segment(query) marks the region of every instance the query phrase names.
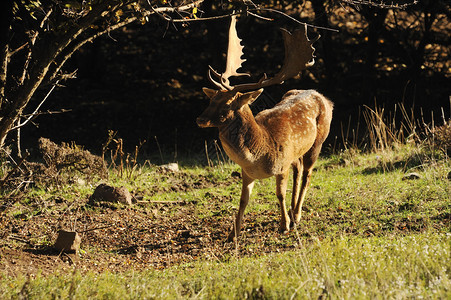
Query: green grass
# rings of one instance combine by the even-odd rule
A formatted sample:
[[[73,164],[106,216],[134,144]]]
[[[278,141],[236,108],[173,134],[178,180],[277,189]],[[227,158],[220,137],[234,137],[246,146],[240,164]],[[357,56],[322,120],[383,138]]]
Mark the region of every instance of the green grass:
[[[180,298],[223,299],[317,299],[321,298],[342,299],[356,298],[361,299],[412,298],[451,299],[451,182],[448,178],[451,166],[448,158],[419,153],[416,148],[406,147],[396,151],[362,154],[350,151],[320,160],[313,175],[301,221],[293,234],[273,242],[293,245],[293,251],[265,254],[259,257],[236,252],[215,261],[202,261],[170,267],[162,270],[152,269],[140,272],[110,273],[80,273],[75,269],[74,273],[28,277],[19,274],[15,277],[8,277],[0,271],[0,299],[27,297],[31,299],[56,298],[93,299],[174,299]],[[182,200],[196,204],[196,218],[233,215],[238,205],[240,190],[240,180],[229,175],[239,167],[232,164],[222,164],[216,168],[186,167],[178,174],[167,174],[154,167],[141,167],[129,177],[118,177],[113,171],[109,180],[116,186],[123,185],[141,196],[144,201],[165,201]],[[53,209],[41,204],[48,198],[62,197],[68,202],[87,197],[92,190],[86,185],[73,185],[62,188],[35,189],[9,211],[25,218],[45,209]],[[271,217],[278,217],[278,202],[275,196],[275,179],[271,178],[257,183],[246,213],[245,228]],[[256,247],[245,237],[239,240],[241,249]],[[419,179],[405,180],[403,175],[414,171],[420,175]],[[184,182],[189,186],[199,184],[199,188],[183,190]],[[138,209],[147,209],[145,205]]]
[[[451,234],[422,233],[405,236],[394,236],[366,238],[356,237],[346,237],[335,239],[316,240],[308,244],[299,246],[297,250],[279,254],[271,254],[261,257],[231,258],[228,262],[207,261],[173,267],[163,270],[152,270],[136,273],[132,271],[124,273],[81,274],[75,271],[73,274],[44,276],[38,275],[32,279],[21,276],[14,278],[3,278],[0,282],[0,298],[5,299],[25,296],[29,299],[59,298],[88,299],[171,299],[182,298],[221,299],[317,299],[322,297],[345,299],[353,298],[364,299],[394,298],[399,299],[412,298],[449,299],[451,295]]]

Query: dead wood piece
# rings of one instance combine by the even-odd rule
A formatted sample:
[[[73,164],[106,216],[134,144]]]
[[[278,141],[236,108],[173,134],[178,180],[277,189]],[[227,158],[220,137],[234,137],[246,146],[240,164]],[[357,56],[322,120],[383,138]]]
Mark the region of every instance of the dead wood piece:
[[[114,187],[104,184],[100,184],[95,190],[93,194],[92,194],[90,198],[90,202],[101,201],[116,203],[120,203],[130,205],[132,205],[132,197],[129,191],[124,187]]]
[[[168,201],[162,200],[141,200],[137,202],[139,203],[143,203],[156,204],[180,204],[185,205],[187,202],[183,200],[172,200]]]
[[[58,236],[54,245],[54,248],[60,251],[71,253],[78,253],[80,247],[81,239],[80,235],[77,232],[61,230],[58,232]]]
[[[414,180],[421,179],[422,177],[421,175],[415,172],[412,172],[407,174],[402,177],[402,180]]]

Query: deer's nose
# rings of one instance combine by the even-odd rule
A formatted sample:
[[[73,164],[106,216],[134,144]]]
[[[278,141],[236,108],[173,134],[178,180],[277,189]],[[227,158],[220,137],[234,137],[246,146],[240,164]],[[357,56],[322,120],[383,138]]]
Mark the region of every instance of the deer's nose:
[[[199,127],[203,127],[207,125],[208,120],[204,117],[198,117],[196,120],[196,122]]]

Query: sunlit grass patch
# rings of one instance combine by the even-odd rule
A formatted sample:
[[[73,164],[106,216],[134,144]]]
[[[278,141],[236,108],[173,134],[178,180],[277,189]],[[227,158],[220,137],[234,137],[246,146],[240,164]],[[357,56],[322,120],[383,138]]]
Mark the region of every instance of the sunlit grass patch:
[[[29,279],[23,276],[15,278],[1,278],[1,298],[19,297],[24,296],[30,299],[39,299],[46,297],[105,299],[105,298],[130,299],[156,298],[160,299],[191,298],[209,299],[214,298],[241,299],[245,298],[298,299],[316,299],[322,297],[372,299],[381,297],[394,298],[416,298],[445,299],[451,297],[451,234],[436,234],[426,233],[417,235],[364,238],[348,237],[333,239],[315,240],[309,243],[304,243],[294,251],[257,257],[231,258],[228,262],[206,261],[176,266],[161,271],[155,270],[122,273],[82,274],[78,272],[46,277],[39,275]]]
[[[125,299],[148,298],[164,299],[197,298],[205,299],[218,298],[236,299],[249,298],[297,299],[328,298],[421,298],[442,299],[450,297],[451,188],[448,176],[451,166],[446,156],[435,156],[407,145],[403,148],[367,153],[351,150],[320,159],[317,163],[303,209],[300,223],[287,236],[277,232],[280,217],[274,177],[257,181],[245,214],[242,233],[236,244],[224,242],[238,208],[241,189],[240,169],[237,165],[223,162],[213,167],[180,164],[179,172],[169,172],[151,164],[135,165],[133,172],[121,173],[111,169],[107,183],[116,186],[125,186],[138,201],[131,206],[91,206],[87,200],[98,182],[78,180],[68,185],[34,186],[19,197],[8,199],[4,206],[5,224],[17,232],[1,242],[1,247],[11,248],[26,256],[22,249],[32,247],[46,249],[51,248],[56,230],[62,225],[81,231],[99,228],[84,235],[79,256],[80,268],[62,273],[43,272],[47,275],[30,275],[30,280],[20,271],[14,279],[7,271],[0,274],[0,298],[31,298]],[[287,207],[291,199],[291,182],[287,194]],[[60,259],[41,253],[39,258]],[[105,272],[111,267],[121,271]],[[405,178],[411,172],[417,176]],[[88,266],[99,262],[99,267]]]

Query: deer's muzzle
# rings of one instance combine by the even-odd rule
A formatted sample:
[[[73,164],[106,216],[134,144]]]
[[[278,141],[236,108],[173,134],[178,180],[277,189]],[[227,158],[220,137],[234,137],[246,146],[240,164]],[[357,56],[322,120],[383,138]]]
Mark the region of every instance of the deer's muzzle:
[[[202,128],[210,127],[212,126],[210,120],[209,120],[206,118],[202,117],[198,117],[196,120],[197,125]]]

